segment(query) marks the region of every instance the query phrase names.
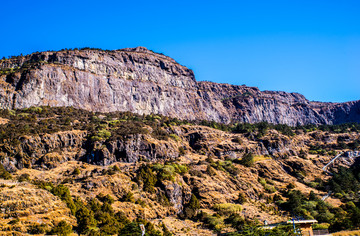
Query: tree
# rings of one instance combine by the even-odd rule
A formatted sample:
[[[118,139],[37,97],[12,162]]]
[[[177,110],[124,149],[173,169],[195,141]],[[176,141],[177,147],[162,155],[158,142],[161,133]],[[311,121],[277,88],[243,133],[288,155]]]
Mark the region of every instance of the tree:
[[[63,220],[58,223],[58,225],[53,228],[52,229],[49,233],[50,234],[62,236],[66,236],[72,233],[72,226],[67,223],[67,222]]]
[[[250,151],[248,154],[247,152],[239,162],[242,166],[243,165],[247,167],[249,167],[253,166],[254,162],[254,157],[252,153]]]
[[[151,193],[155,192],[154,185],[155,187],[156,181],[156,177],[153,172],[152,168],[148,165],[143,165],[138,173],[137,177],[136,178],[138,182],[139,183],[143,183],[143,190]]]
[[[91,227],[96,226],[96,221],[94,218],[93,212],[88,210],[85,206],[81,206],[76,212],[76,216],[78,225],[78,232],[82,234],[86,233],[89,229]]]
[[[3,165],[1,163],[0,166],[0,178],[5,179],[12,179],[12,175],[7,171],[5,169]]]
[[[184,216],[187,218],[192,218],[196,215],[199,208],[200,208],[200,204],[199,201],[193,193],[189,202],[185,208],[184,211]]]
[[[119,235],[126,236],[139,236],[143,233],[142,232],[138,223],[137,222],[133,222],[126,225],[125,226],[125,227],[120,230]]]

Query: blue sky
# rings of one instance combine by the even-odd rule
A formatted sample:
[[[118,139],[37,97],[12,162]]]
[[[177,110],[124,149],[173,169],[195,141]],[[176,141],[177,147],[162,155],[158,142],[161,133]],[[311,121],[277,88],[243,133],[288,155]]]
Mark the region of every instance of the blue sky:
[[[300,0],[290,0],[206,1],[105,1],[29,1],[5,0],[1,3],[0,14],[2,19],[0,39],[0,56],[27,54],[35,51],[54,50],[87,46],[108,49],[118,49],[128,47],[144,46],[152,50],[172,57],[180,63],[194,70],[197,80],[207,80],[217,82],[260,87],[261,90],[278,90],[303,93],[309,100],[340,102],[360,99],[360,1],[352,0]]]

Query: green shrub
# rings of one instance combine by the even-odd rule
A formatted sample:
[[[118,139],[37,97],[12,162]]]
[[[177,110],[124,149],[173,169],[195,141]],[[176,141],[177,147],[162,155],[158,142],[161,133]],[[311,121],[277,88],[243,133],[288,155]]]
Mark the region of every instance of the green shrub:
[[[224,227],[224,222],[222,218],[218,215],[216,214],[212,215],[202,212],[198,214],[197,218],[199,218],[203,223],[204,221],[205,226],[206,226],[210,229],[214,230],[216,232],[220,232],[223,227]]]
[[[169,230],[163,222],[161,225],[161,227],[163,232],[163,236],[172,236],[173,235]]]
[[[247,220],[246,220],[238,214],[235,214],[233,213],[224,220],[225,223],[228,224],[229,224],[234,228],[238,230],[244,230],[246,226],[247,225],[251,223]]]
[[[183,156],[184,154],[185,156],[185,150],[181,145],[178,149],[179,151],[179,155]]]
[[[227,172],[232,175],[236,175],[239,174],[240,170],[236,167],[233,164],[231,160],[227,160],[225,161],[221,161],[213,162],[212,161],[211,166],[218,170]]]
[[[295,188],[296,187],[294,183],[290,183],[285,187],[290,190]]]
[[[270,193],[275,193],[277,191],[275,187],[270,185],[265,185],[265,187],[264,187],[267,192]]]
[[[30,225],[28,228],[27,232],[30,234],[44,234],[46,231],[46,224],[37,224],[33,225]]]
[[[72,233],[72,226],[70,225],[65,221],[61,221],[58,223],[59,224],[50,230],[49,234],[62,236],[66,236]]]
[[[143,190],[151,193],[155,192],[154,186],[155,186],[157,179],[153,172],[152,168],[148,165],[143,165],[138,172],[136,177],[136,181],[140,184],[143,184]]]
[[[135,199],[132,192],[130,191],[126,193],[122,199],[122,201],[127,202],[135,203]]]
[[[91,135],[91,140],[95,142],[96,141],[106,140],[110,138],[111,136],[111,132],[105,129],[102,129],[98,130],[92,137]]]
[[[238,196],[237,202],[240,204],[243,204],[247,202],[247,198],[245,194],[242,192],[240,192]]]
[[[101,201],[101,202],[110,204],[111,206],[112,202],[113,204],[115,200],[108,194],[107,195],[103,195],[102,193],[99,194],[95,197]]]
[[[24,182],[25,181],[30,182],[31,180],[30,179],[30,175],[26,173],[23,174],[21,174],[18,178],[19,183],[20,182]]]
[[[140,228],[139,223],[135,222],[130,222],[132,223],[127,224],[120,230],[119,235],[126,236],[132,236],[139,235],[139,236],[143,233],[142,232]]]
[[[243,141],[242,140],[240,137],[236,137],[232,139],[232,142],[236,143],[241,145]]]
[[[3,165],[1,163],[0,165],[0,178],[5,179],[7,180],[12,179],[12,175],[7,171],[5,169]]]
[[[171,206],[171,204],[169,200],[163,192],[159,192],[157,195],[157,201],[163,206]]]
[[[168,132],[165,130],[159,127],[156,127],[151,134],[153,137],[159,140],[163,140],[167,141],[169,137],[170,137]]]
[[[79,175],[81,173],[79,169],[80,168],[75,168],[73,172],[74,175]]]
[[[250,167],[254,165],[254,157],[252,153],[246,153],[239,162],[239,164],[243,165],[247,167]]]
[[[177,163],[167,163],[164,165],[157,163],[152,166],[152,169],[157,172],[157,180],[160,181],[166,180],[173,181],[175,180],[176,173],[183,175],[188,172],[188,168],[186,165],[182,165]]]
[[[267,183],[265,179],[264,178],[260,178],[259,176],[258,181],[264,188],[266,186],[267,184]]]
[[[158,173],[158,180],[163,181],[163,180],[167,180],[174,181],[175,175],[175,168],[171,165],[164,165],[166,166],[161,166],[161,168],[157,171]]]
[[[125,225],[130,223],[130,221],[126,216],[124,212],[120,211],[119,211],[114,215],[116,216],[114,216],[117,221],[123,226],[125,226]]]
[[[224,203],[222,204],[215,204],[213,207],[215,210],[219,212],[219,214],[224,215],[229,215],[234,213],[237,214],[241,213],[242,209],[242,206],[238,204],[228,203]]]
[[[200,204],[198,200],[194,194],[192,194],[189,203],[185,206],[184,211],[184,217],[188,218],[192,218],[196,215],[199,208],[200,208]]]
[[[99,218],[100,222],[98,225],[100,232],[106,235],[113,235],[118,234],[120,227],[122,226],[112,215],[107,212],[104,213],[100,215],[102,216]]]
[[[70,209],[73,215],[74,214],[75,216],[76,208],[76,207],[71,197],[69,189],[65,186],[61,184],[51,189],[51,193],[59,197],[60,197],[61,200],[65,201],[67,205]]]
[[[180,137],[175,134],[171,134],[169,135],[170,137],[171,138],[177,142],[179,142],[181,140]]]
[[[77,210],[75,216],[77,218],[78,228],[77,226],[77,231],[82,234],[86,234],[92,227],[96,226],[97,223],[94,217],[94,213],[88,209],[81,203],[77,202],[79,206],[78,205]]]
[[[216,174],[216,172],[214,168],[212,167],[210,166],[212,165],[208,165],[206,171],[206,173],[210,176],[215,176]]]
[[[146,205],[145,201],[144,201],[139,198],[139,199],[136,200],[135,203],[141,205],[142,207],[146,207]]]

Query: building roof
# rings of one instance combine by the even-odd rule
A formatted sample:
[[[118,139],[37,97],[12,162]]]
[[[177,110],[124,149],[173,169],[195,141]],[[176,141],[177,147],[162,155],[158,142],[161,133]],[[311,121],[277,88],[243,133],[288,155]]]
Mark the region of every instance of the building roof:
[[[294,224],[292,223],[299,224],[306,224],[313,223],[311,224],[316,223],[319,221],[312,219],[314,220],[293,220],[295,221],[291,220],[288,220],[287,223],[290,224]]]

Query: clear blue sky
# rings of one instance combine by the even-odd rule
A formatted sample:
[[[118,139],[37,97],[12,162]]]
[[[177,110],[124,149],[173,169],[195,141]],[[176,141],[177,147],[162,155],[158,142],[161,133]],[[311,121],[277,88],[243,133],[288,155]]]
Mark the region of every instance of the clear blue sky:
[[[27,54],[35,51],[54,50],[87,46],[108,49],[118,49],[128,47],[144,46],[157,52],[161,52],[172,57],[180,63],[194,70],[197,80],[203,80],[242,85],[256,86],[263,90],[279,90],[302,93],[310,100],[340,102],[360,99],[360,0],[299,0],[195,1],[184,0],[180,1],[107,1],[75,1],[32,1],[2,0],[0,9],[1,21],[0,46],[0,56]]]

